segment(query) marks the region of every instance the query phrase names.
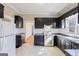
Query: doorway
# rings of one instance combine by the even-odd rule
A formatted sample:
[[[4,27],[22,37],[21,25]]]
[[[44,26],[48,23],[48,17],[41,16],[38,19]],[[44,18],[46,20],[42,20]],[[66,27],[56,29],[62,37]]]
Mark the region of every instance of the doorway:
[[[25,25],[25,33],[26,35],[25,42],[29,44],[34,44],[34,40],[33,31],[34,27],[33,23],[29,22],[28,21]]]

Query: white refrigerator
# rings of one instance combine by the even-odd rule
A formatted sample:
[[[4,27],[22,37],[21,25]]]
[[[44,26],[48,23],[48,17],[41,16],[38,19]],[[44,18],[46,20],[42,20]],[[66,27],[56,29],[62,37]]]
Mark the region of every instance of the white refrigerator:
[[[2,31],[2,22],[0,18],[0,53],[2,49],[2,46],[3,38]]]
[[[0,53],[7,53],[9,57],[10,56],[15,56],[16,54],[16,46],[15,43],[16,45],[15,38],[16,33],[15,28],[15,24],[10,22],[0,20]]]

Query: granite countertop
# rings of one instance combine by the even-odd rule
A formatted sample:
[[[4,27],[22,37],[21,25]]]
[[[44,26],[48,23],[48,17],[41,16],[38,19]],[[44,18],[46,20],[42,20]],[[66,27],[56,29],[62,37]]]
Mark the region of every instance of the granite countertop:
[[[16,35],[19,35],[24,34],[26,33],[16,33]]]
[[[42,33],[36,33],[33,35],[45,35]]]
[[[72,36],[60,35],[56,35],[64,38],[66,38],[68,40],[73,41],[71,42],[75,43],[79,45],[79,38],[71,37]]]
[[[65,53],[66,52],[72,56],[79,56],[79,49],[65,49]]]
[[[50,35],[59,36],[64,38],[68,38],[66,39],[69,40],[73,42],[74,43],[78,44],[79,46],[79,37],[70,36],[65,34],[59,33],[53,33]],[[43,33],[35,33],[35,35],[46,35]]]
[[[70,37],[74,38],[79,39],[79,35],[71,35],[73,36],[61,33],[57,33],[57,35],[60,35]]]

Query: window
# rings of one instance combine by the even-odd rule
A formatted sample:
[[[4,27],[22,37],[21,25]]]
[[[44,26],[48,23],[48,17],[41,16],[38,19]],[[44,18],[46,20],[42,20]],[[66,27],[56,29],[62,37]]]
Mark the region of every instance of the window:
[[[66,27],[66,23],[64,18],[62,21],[62,28],[65,28]]]

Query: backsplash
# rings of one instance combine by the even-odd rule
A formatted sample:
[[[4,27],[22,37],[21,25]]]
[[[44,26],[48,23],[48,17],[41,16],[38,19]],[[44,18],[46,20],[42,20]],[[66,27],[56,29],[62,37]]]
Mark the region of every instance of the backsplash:
[[[22,28],[16,28],[16,34],[25,33],[25,30]]]
[[[34,29],[33,33],[34,35],[39,33],[43,33],[44,29]]]
[[[34,35],[40,33],[44,33],[44,29],[34,29],[34,33],[33,31]],[[63,29],[54,29],[56,28],[52,29],[52,33],[61,33]]]

